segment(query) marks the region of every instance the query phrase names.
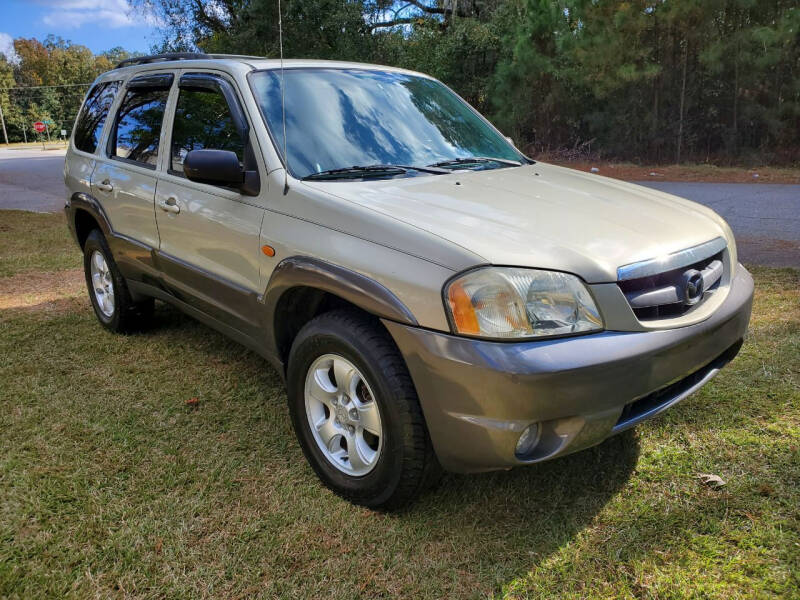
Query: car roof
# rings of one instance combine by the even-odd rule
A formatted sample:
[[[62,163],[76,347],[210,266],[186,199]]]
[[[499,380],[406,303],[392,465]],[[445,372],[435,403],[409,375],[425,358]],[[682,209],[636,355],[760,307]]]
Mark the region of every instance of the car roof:
[[[366,63],[312,59],[287,59],[283,60],[252,56],[232,55],[213,55],[186,53],[147,56],[134,58],[123,61],[114,69],[105,73],[102,77],[113,74],[126,74],[134,72],[171,68],[208,68],[225,65],[239,67],[246,66],[250,70],[278,69],[282,66],[287,69],[307,68],[354,69],[404,73],[417,76],[428,77],[427,75],[402,68]]]

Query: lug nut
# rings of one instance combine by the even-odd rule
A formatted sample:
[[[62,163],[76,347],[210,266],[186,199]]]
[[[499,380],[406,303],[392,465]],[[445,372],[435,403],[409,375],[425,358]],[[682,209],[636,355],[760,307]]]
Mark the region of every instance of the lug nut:
[[[331,401],[333,405],[338,405],[338,400],[335,396]]]
[[[359,417],[357,409],[353,408],[354,409],[350,409],[349,414],[350,418],[354,420],[358,420]]]
[[[349,425],[348,428],[349,433],[352,434],[355,432],[355,428],[351,425]]]
[[[335,420],[335,424],[337,425],[341,425],[339,418],[336,418]]]

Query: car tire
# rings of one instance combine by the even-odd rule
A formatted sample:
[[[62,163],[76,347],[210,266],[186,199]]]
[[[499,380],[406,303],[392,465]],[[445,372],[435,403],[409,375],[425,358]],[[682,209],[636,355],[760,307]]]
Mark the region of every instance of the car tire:
[[[129,333],[143,329],[150,321],[154,308],[154,300],[150,298],[134,303],[126,282],[115,262],[106,240],[100,230],[95,229],[88,234],[84,247],[84,271],[91,304],[100,323],[109,330],[116,333]]]
[[[406,365],[394,342],[377,319],[353,310],[336,310],[318,316],[305,325],[295,339],[290,352],[287,374],[288,405],[297,438],[306,457],[321,480],[338,495],[354,503],[375,509],[392,510],[406,506],[440,477],[441,469],[435,456],[417,395]],[[337,380],[337,372],[344,381],[344,386]]]

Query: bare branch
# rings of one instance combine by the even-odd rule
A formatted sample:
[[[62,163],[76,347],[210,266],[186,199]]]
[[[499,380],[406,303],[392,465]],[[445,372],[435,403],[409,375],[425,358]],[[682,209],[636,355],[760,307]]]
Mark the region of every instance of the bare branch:
[[[427,14],[432,14],[449,15],[453,14],[453,9],[447,6],[441,7],[427,5],[419,0],[407,0],[408,3],[416,7]],[[458,16],[465,17],[469,15],[462,7],[454,13]]]
[[[388,28],[408,24],[417,24],[424,20],[424,17],[418,16],[412,17],[398,18],[387,21],[369,24],[367,28],[371,31],[381,28]]]

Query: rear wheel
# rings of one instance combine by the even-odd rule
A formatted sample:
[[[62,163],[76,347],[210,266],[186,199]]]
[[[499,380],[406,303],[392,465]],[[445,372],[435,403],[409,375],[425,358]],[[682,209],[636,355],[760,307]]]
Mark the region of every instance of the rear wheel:
[[[440,468],[434,454],[417,396],[403,359],[391,339],[378,321],[354,311],[344,310],[326,313],[312,320],[300,331],[291,349],[287,376],[289,407],[297,436],[304,453],[320,479],[337,494],[355,503],[375,508],[390,509],[400,508],[415,499],[427,485],[438,479]]]
[[[119,333],[126,333],[143,328],[152,316],[154,304],[153,298],[138,302],[133,301],[124,278],[121,274],[114,260],[105,238],[99,230],[95,229],[89,233],[84,246],[84,264],[85,276],[91,302],[96,315],[101,324],[109,330]]]

